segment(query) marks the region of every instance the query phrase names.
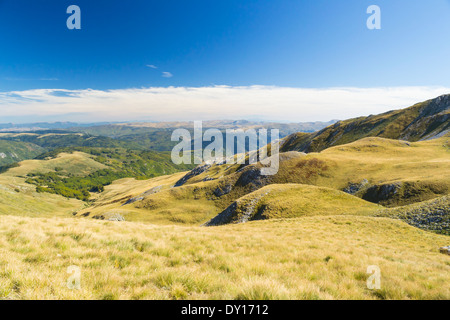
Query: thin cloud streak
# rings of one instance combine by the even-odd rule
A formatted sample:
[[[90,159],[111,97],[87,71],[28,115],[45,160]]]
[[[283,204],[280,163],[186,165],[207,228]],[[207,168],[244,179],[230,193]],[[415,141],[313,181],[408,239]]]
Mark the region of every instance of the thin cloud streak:
[[[211,87],[159,87],[111,90],[106,91],[89,89],[81,90],[47,89],[5,92],[0,92],[0,122],[5,122],[9,119],[25,118],[31,115],[44,119],[91,122],[96,121],[165,121],[188,120],[234,119],[299,122],[306,121],[325,121],[333,119],[343,119],[380,113],[409,106],[450,92],[450,88],[440,87],[403,87],[381,88],[327,88],[321,89],[257,86],[236,87],[228,86],[213,86]]]

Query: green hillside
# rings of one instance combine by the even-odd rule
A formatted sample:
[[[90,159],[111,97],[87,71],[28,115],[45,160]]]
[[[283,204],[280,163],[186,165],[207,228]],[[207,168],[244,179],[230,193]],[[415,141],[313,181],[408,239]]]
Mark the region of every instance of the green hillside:
[[[45,149],[35,144],[23,142],[15,141],[10,141],[0,140],[0,167],[3,166],[12,164],[26,159],[30,159],[35,157],[45,151]]]
[[[26,178],[27,183],[35,185],[38,192],[46,192],[86,201],[90,199],[93,193],[102,192],[105,186],[116,180],[129,177],[140,179],[148,179],[153,177],[175,173],[193,167],[188,165],[182,165],[178,166],[173,164],[169,153],[163,153],[127,150],[119,148],[112,149],[106,148],[84,148],[59,149],[41,155],[39,159],[19,164],[18,168],[9,169],[4,175],[14,175]],[[61,150],[71,150],[72,156],[61,157]],[[76,165],[81,157],[80,167]]]

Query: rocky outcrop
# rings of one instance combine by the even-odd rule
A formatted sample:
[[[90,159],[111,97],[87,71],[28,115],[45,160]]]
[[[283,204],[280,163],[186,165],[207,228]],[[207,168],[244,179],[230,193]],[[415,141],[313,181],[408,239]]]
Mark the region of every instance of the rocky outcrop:
[[[270,183],[272,176],[266,176],[262,175],[261,170],[261,169],[256,166],[249,166],[245,168],[244,169],[236,183],[236,186],[243,187],[251,186],[252,190],[256,190]]]
[[[401,206],[433,199],[448,194],[449,190],[448,186],[444,183],[441,183],[429,181],[419,181],[415,182],[411,181],[405,182],[397,182],[372,186],[366,190],[359,194],[364,200],[386,206]]]
[[[234,202],[222,212],[208,222],[202,226],[218,226],[232,223],[234,224],[245,223],[249,221],[256,220],[260,219],[260,213],[257,209],[258,204],[262,198],[270,192],[266,192],[264,193],[252,198],[242,198]]]
[[[214,190],[213,194],[217,197],[221,197],[225,195],[230,193],[232,190],[233,186],[230,184],[226,185],[224,185],[219,187]]]
[[[438,233],[450,235],[450,196],[444,196],[439,198],[423,202],[401,207],[388,209],[384,209],[376,213],[375,216],[384,217],[388,217],[402,220],[413,226],[421,229]]]
[[[159,192],[162,190],[162,186],[159,186],[152,188],[149,190],[136,197],[131,198],[125,202],[122,206],[123,206],[134,203],[135,202],[144,200],[146,196],[148,196]]]
[[[235,214],[238,207],[238,202],[234,202],[222,212],[212,219],[203,225],[203,226],[207,227],[224,225],[229,223],[232,221],[233,217]]]
[[[397,183],[378,185],[373,186],[369,188],[368,189],[365,193],[362,198],[367,201],[373,202],[374,203],[378,203],[387,201],[392,199],[399,191],[402,185],[402,183],[398,182]]]
[[[183,186],[186,182],[192,178],[201,174],[208,170],[213,165],[209,164],[203,164],[198,166],[185,175],[185,176],[175,183],[174,187],[178,187]]]
[[[363,179],[361,182],[357,183],[349,183],[349,184],[345,189],[344,187],[343,191],[349,194],[354,195],[363,190],[369,187],[369,182],[367,179]]]

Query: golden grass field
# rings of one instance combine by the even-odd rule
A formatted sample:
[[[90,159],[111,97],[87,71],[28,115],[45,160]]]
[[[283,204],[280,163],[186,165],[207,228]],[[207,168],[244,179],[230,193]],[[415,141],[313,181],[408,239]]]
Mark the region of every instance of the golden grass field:
[[[448,244],[449,237],[432,234],[409,226],[402,222],[384,218],[349,216],[319,216],[285,220],[272,220],[213,228],[177,226],[160,226],[129,222],[109,222],[84,219],[36,218],[0,216],[0,298],[5,299],[450,299],[450,258],[439,253],[439,247]],[[366,285],[367,269],[371,265],[377,265],[381,270],[381,290],[369,290]],[[67,287],[67,268],[73,265],[81,267],[81,290],[72,290]]]

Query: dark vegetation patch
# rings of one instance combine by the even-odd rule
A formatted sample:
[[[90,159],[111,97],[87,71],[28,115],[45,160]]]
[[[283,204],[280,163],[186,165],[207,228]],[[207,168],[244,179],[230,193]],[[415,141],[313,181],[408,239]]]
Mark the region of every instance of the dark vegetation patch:
[[[80,151],[94,156],[94,160],[107,166],[109,168],[96,171],[85,176],[78,176],[72,173],[68,173],[61,169],[46,173],[29,173],[26,182],[37,186],[37,192],[45,192],[57,194],[70,198],[76,198],[80,200],[87,201],[90,197],[90,192],[102,192],[105,186],[111,184],[114,180],[125,178],[148,179],[158,176],[172,174],[180,171],[192,169],[190,165],[175,165],[172,163],[170,153],[166,152],[155,152],[149,151],[127,150],[120,148],[110,149],[102,148],[98,148],[76,147],[78,148],[60,149],[41,155],[44,160],[55,156],[62,152],[67,152]]]

